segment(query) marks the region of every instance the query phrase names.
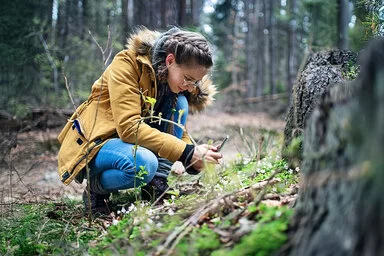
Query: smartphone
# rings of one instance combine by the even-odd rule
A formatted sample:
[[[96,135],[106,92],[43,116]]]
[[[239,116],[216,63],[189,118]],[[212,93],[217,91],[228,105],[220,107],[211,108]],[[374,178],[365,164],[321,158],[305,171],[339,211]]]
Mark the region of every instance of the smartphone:
[[[217,152],[220,152],[223,147],[229,138],[229,135],[226,135],[226,136],[222,142],[217,148]]]

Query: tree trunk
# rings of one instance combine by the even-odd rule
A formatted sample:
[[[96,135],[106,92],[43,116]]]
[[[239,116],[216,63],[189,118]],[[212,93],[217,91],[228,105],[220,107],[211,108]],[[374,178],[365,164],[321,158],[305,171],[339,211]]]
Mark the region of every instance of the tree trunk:
[[[191,14],[192,16],[191,21],[191,25],[198,27],[200,23],[200,16],[203,10],[202,10],[203,8],[204,0],[191,0]]]
[[[276,58],[277,49],[277,42],[275,24],[276,26],[276,19],[274,14],[275,8],[275,2],[273,1],[269,1],[269,58],[270,58],[269,62],[270,92],[273,95],[277,93],[276,87],[277,67],[277,61],[276,63],[277,57]]]
[[[384,180],[384,118],[384,38],[373,42],[365,52],[360,75],[351,85],[345,84],[333,87],[323,95],[319,105],[313,113],[305,130],[304,143],[304,158],[302,168],[302,183],[297,204],[289,233],[289,241],[279,254],[288,255],[384,255],[384,246],[382,242],[384,238],[384,198],[382,192]]]
[[[123,39],[124,40],[123,43],[125,43],[125,38],[127,38],[129,34],[130,30],[129,12],[129,0],[123,0],[122,3],[122,12],[123,34],[124,34]]]
[[[161,28],[165,29],[167,25],[167,0],[163,0],[163,3],[160,8],[161,18]]]
[[[265,6],[263,1],[261,0],[257,0],[256,3],[255,13],[257,21],[257,52],[256,56],[257,60],[256,73],[256,95],[254,96],[262,96],[264,91],[265,83],[265,75],[264,71],[265,57],[265,38],[264,31],[265,27],[264,20]]]
[[[180,4],[179,7],[178,25],[182,27],[183,26],[185,25],[186,17],[186,0],[180,0],[179,3]]]
[[[286,126],[284,132],[284,145],[282,153],[292,167],[300,165],[302,150],[300,142],[294,149],[290,148],[294,138],[301,138],[302,132],[305,127],[305,123],[311,114],[319,99],[322,93],[332,86],[339,83],[346,81],[342,74],[347,71],[349,65],[355,62],[356,56],[350,52],[345,52],[338,50],[332,51],[323,51],[310,55],[303,71],[294,86],[289,109],[286,119]]]
[[[256,77],[256,64],[257,56],[256,52],[257,44],[255,29],[257,21],[256,20],[256,14],[254,8],[255,4],[254,0],[246,5],[245,12],[247,19],[248,30],[246,36],[246,52],[247,70],[246,74],[247,78],[246,80],[247,88],[242,95],[246,98],[250,98],[254,96],[254,92]]]
[[[289,10],[290,14],[290,21],[288,33],[288,55],[287,62],[288,60],[287,67],[287,92],[290,93],[292,89],[297,66],[296,42],[297,18],[297,0],[291,0],[290,2],[290,6]]]
[[[348,37],[348,26],[350,17],[349,5],[349,1],[347,0],[338,0],[338,42],[337,44],[339,49],[344,50],[349,48]]]

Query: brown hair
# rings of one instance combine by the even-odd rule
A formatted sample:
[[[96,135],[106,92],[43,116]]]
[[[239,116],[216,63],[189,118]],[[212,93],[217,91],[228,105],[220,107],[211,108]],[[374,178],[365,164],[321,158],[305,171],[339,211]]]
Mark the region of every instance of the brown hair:
[[[157,77],[159,81],[166,81],[168,74],[168,72],[165,61],[167,55],[171,53],[175,55],[175,60],[177,64],[184,65],[201,65],[207,68],[211,68],[213,64],[212,53],[208,41],[204,36],[196,32],[186,31],[176,28],[172,28],[160,36],[155,43],[152,50],[152,63],[156,72]]]

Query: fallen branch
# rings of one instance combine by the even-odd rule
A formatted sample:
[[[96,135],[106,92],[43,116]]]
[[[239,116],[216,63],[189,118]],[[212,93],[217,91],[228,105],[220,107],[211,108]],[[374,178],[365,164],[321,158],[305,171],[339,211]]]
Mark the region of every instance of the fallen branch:
[[[265,190],[267,186],[275,184],[281,181],[280,179],[274,178],[274,173],[269,179],[265,181],[259,182],[253,185],[234,192],[223,195],[216,199],[207,203],[195,211],[195,213],[191,216],[184,222],[182,226],[178,227],[175,231],[170,234],[166,240],[163,245],[159,246],[155,255],[159,255],[163,253],[167,248],[174,248],[175,244],[187,234],[191,226],[194,226],[201,222],[203,218],[211,213],[217,212],[221,205],[225,204],[226,200],[235,201],[242,196],[251,196],[253,199],[253,194],[257,191],[263,190],[261,194],[265,194]],[[262,201],[259,197],[257,201]],[[168,246],[172,243],[171,247]]]

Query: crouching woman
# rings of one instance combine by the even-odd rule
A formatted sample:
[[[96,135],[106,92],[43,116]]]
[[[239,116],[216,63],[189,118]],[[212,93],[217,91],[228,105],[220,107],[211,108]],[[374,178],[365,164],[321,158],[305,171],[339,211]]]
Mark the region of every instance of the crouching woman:
[[[217,164],[222,157],[216,147],[206,144],[194,146],[184,129],[190,111],[201,110],[212,102],[212,97],[216,91],[207,75],[213,64],[212,53],[207,40],[201,34],[173,28],[163,34],[142,27],[128,39],[127,48],[117,54],[101,76],[93,85],[88,99],[79,106],[59,135],[60,149],[58,156],[59,177],[66,186],[74,180],[81,183],[84,178],[88,178],[88,187],[83,194],[85,208],[93,213],[108,214],[107,202],[111,192],[141,186],[143,198],[153,194],[158,197],[168,188],[167,177],[174,162],[181,161],[189,174],[198,174],[203,168],[205,163]],[[89,178],[85,171],[87,165],[89,169]],[[172,121],[159,121],[159,117]],[[158,118],[149,118],[154,115]]]

